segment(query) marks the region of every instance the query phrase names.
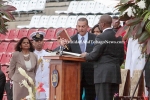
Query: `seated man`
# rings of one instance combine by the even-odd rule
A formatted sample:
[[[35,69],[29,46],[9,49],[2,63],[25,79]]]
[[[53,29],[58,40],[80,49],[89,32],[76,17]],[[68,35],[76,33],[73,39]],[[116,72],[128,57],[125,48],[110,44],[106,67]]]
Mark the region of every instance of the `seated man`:
[[[4,91],[4,88],[6,80],[5,74],[1,71],[0,72],[0,100],[2,100]]]

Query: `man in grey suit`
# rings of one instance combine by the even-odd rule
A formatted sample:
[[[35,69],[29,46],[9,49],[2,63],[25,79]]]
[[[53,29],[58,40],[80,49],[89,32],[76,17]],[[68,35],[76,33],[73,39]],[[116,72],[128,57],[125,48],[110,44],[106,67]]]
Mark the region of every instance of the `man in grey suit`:
[[[94,68],[94,79],[96,94],[98,100],[113,100],[113,97],[114,99],[114,100],[118,100],[118,98],[115,98],[114,97],[114,95],[119,93],[119,85],[121,82],[121,80],[120,67],[124,60],[124,48],[123,43],[121,37],[115,37],[115,33],[111,27],[112,19],[109,15],[102,15],[99,21],[99,26],[102,31],[103,31],[102,34],[98,35],[96,38],[95,45],[92,52],[88,53],[82,53],[81,55],[83,58],[84,56],[87,61],[95,61]]]
[[[6,78],[4,73],[0,70],[0,100],[2,100],[4,91],[5,84],[6,82]]]
[[[73,52],[73,53],[77,53],[81,54],[83,52],[88,52],[88,53],[92,51],[94,46],[94,44],[92,43],[95,39],[96,36],[94,34],[87,32],[88,27],[89,28],[88,24],[88,20],[85,18],[81,18],[79,19],[78,19],[76,27],[78,32],[73,36],[71,37],[72,41],[72,43],[68,43],[68,44],[66,43],[68,42],[63,39],[60,39],[60,45],[64,47],[66,47],[63,45],[67,45],[67,47],[67,49],[63,49],[66,51]],[[85,62],[81,63],[81,98],[82,96],[82,92],[84,87],[85,89],[85,99],[88,100],[95,100],[96,95],[95,93],[94,80],[94,76],[93,76],[94,74],[93,63],[89,62]]]

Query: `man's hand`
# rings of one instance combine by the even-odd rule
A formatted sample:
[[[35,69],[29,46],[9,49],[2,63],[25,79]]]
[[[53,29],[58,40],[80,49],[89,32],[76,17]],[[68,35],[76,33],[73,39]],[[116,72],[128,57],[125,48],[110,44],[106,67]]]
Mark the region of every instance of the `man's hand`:
[[[64,47],[65,47],[66,43],[67,45],[67,40],[65,39],[59,38],[61,39],[58,39],[59,44]]]
[[[85,52],[80,55],[81,57],[85,57],[87,53]]]

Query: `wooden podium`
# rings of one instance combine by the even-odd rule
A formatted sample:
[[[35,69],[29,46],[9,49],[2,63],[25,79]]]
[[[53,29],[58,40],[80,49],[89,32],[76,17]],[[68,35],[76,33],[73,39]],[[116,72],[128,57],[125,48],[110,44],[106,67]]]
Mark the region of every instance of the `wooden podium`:
[[[44,56],[44,58],[52,60],[50,62],[50,85],[50,94],[49,99],[52,100],[80,100],[80,69],[80,62],[86,61],[83,58],[79,57],[72,56],[66,55],[62,55],[64,56]]]

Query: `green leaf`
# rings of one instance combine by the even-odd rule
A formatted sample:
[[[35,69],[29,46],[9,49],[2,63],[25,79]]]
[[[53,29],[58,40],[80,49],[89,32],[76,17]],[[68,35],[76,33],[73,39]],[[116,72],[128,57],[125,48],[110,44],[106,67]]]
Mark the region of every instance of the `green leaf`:
[[[150,22],[149,20],[147,24],[146,22],[145,29],[150,35]]]
[[[132,26],[137,24],[141,22],[143,20],[140,18],[134,18],[129,20],[126,22],[127,27],[128,26]]]
[[[146,31],[144,31],[140,37],[138,39],[138,43],[140,44],[146,42],[148,38],[149,39],[150,38],[150,34]]]
[[[120,3],[127,3],[129,1],[127,0],[120,0]]]

